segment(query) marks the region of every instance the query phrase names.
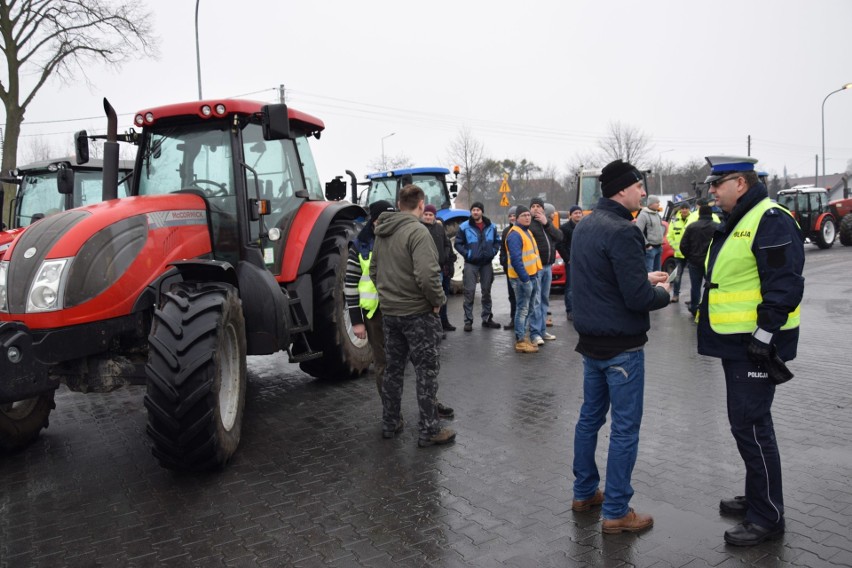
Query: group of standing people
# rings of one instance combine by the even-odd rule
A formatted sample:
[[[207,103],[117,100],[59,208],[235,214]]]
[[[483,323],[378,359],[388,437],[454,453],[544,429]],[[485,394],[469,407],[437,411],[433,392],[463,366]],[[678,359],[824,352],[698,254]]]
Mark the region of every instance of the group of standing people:
[[[776,386],[793,377],[784,363],[796,357],[804,262],[803,235],[789,212],[770,201],[754,170],[755,158],[707,157],[712,172],[707,181],[724,218],[720,224],[706,204],[701,204],[692,223],[689,210],[680,209],[674,223],[678,268],[672,284],[667,273],[656,269],[664,232],[657,230],[652,198],[643,224],[633,217],[646,197],[641,171],[619,159],[602,168],[601,195],[593,214],[581,222],[582,212],[572,209],[568,226],[554,227],[539,199],[516,207],[501,239],[479,203],[474,203],[456,238],[455,249],[465,260],[464,330],[472,331],[475,284],[479,282],[482,292],[482,327],[499,328],[491,310],[492,259],[499,253],[509,279],[516,352],[534,352],[548,338],[542,300],[549,292],[549,272],[558,246],[565,251],[571,293],[566,292],[566,306],[578,335],[576,349],[583,357],[583,400],[574,434],[572,510],[579,512],[602,507],[602,533],[638,532],[653,526],[653,517],[631,509],[631,476],[636,461],[644,401],[645,346],[650,328],[649,312],[667,307],[679,291],[679,277],[685,263],[692,283],[690,311],[698,317],[698,353],[721,359],[726,383],[728,420],[745,469],[745,494],[720,500],[720,513],[742,517],[742,521],[724,533],[725,542],[746,547],[782,536],[785,529],[780,460],[771,412]],[[438,341],[446,327],[438,316],[446,301],[443,279],[452,250],[427,213],[422,189],[410,184],[400,191],[397,212],[387,201],[370,205],[371,220],[352,243],[346,275],[347,299],[355,335],[369,338],[376,358],[377,383],[382,399],[382,437],[392,438],[403,429],[401,402],[403,370],[408,360],[414,363],[419,411],[419,446],[451,443],[457,434],[439,422],[454,412],[437,401]],[[609,413],[611,426],[604,488],[596,460],[597,436]]]

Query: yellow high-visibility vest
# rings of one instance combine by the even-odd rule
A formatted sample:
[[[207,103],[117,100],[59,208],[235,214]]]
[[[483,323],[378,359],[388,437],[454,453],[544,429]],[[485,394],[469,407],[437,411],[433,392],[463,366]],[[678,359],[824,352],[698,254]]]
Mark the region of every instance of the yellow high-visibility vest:
[[[379,300],[376,287],[369,274],[370,263],[372,256],[372,250],[366,259],[359,253],[358,258],[362,273],[358,284],[359,298],[359,305],[366,313],[368,319],[372,318],[379,305]]]
[[[543,268],[538,249],[537,244],[532,236],[515,225],[510,230],[507,234],[506,241],[503,246],[506,248],[507,256],[509,256],[508,243],[508,237],[510,233],[514,232],[521,236],[522,242],[522,258],[525,269],[530,276],[534,275]],[[508,264],[507,273],[509,278],[518,278],[519,276],[510,261]]]
[[[755,257],[752,251],[752,246],[761,220],[765,212],[774,207],[789,214],[787,210],[766,198],[745,214],[724,242],[717,256],[711,274],[709,270],[709,248],[705,263],[705,268],[711,276],[708,300],[708,313],[710,326],[713,331],[720,334],[752,333],[757,328],[757,306],[762,302],[761,285]],[[800,322],[800,306],[796,306],[781,329],[785,330],[797,328]]]

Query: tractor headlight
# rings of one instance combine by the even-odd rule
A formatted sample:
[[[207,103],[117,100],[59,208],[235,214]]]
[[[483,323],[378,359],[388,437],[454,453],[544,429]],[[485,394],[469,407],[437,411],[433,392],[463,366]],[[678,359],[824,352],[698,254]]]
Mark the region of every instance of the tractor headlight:
[[[56,260],[45,260],[37,272],[30,289],[27,299],[27,313],[53,311],[62,309],[63,305],[62,299],[65,282],[66,269],[69,259],[58,259]]]
[[[8,312],[7,299],[7,284],[8,262],[0,262],[0,311],[4,312]]]

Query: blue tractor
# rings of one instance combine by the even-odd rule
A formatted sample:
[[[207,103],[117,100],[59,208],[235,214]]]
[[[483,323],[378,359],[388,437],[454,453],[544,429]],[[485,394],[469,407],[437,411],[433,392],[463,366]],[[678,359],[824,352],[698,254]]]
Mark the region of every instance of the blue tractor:
[[[415,183],[424,191],[426,203],[434,205],[437,210],[437,217],[444,225],[450,238],[454,238],[459,224],[469,217],[469,211],[462,209],[452,209],[452,203],[458,192],[457,180],[459,169],[457,165],[453,172],[453,180],[448,186],[447,179],[451,172],[447,168],[431,167],[404,168],[367,174],[365,182],[357,182],[354,174],[347,170],[347,174],[351,177],[352,201],[367,207],[372,203],[381,200],[386,200],[396,205],[398,193],[406,184]],[[359,196],[357,188],[359,185],[367,187]]]

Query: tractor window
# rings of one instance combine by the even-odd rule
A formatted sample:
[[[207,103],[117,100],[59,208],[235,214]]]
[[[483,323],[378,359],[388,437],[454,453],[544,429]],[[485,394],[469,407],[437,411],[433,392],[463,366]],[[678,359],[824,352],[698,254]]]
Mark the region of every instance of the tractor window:
[[[102,201],[103,183],[102,171],[87,171],[77,170],[75,174],[74,203],[75,207],[90,205]],[[118,186],[118,197],[120,198],[129,196],[130,191],[129,184],[126,180]],[[126,176],[126,171],[119,171],[118,176],[120,180]]]
[[[397,178],[383,178],[381,179],[373,179],[369,188],[367,199],[367,205],[371,204],[381,200],[385,200],[396,206],[396,196]]]
[[[209,198],[211,205],[235,213],[236,209],[231,144],[226,122],[209,121],[199,124],[156,130],[146,136],[146,145],[141,170],[139,174],[139,195],[167,194],[184,189],[197,190]]]
[[[434,175],[414,175],[412,180],[414,184],[420,187],[425,193],[425,204],[429,204],[434,205],[438,210],[450,207],[446,192],[444,181],[438,178]]]
[[[305,181],[310,198],[316,200],[324,200],[324,192],[308,141],[307,135],[296,138],[296,143]]]
[[[600,181],[598,176],[590,175],[580,177],[579,200],[578,205],[585,210],[590,210],[594,208],[602,195]]]
[[[795,209],[795,194],[779,194],[778,197],[778,203],[783,206],[792,211],[796,210]]]
[[[34,221],[33,216],[37,216],[35,221],[44,216],[48,216],[64,210],[64,195],[58,193],[56,172],[45,172],[40,174],[25,175],[22,180],[20,195],[20,207],[16,226],[23,227],[28,226]]]
[[[796,210],[806,212],[809,210],[808,201],[808,195],[800,192],[797,196]]]
[[[820,211],[822,205],[821,200],[822,194],[818,193],[811,193],[807,195],[809,195],[810,205],[811,210],[815,212]]]

